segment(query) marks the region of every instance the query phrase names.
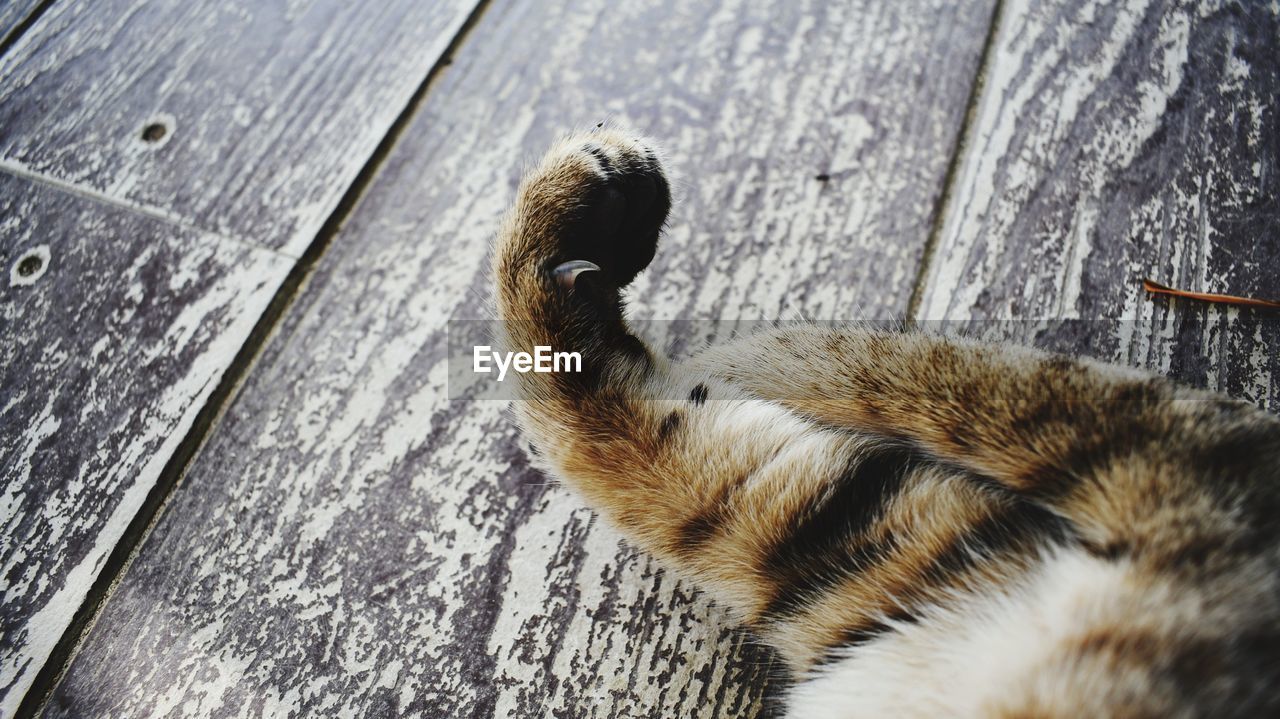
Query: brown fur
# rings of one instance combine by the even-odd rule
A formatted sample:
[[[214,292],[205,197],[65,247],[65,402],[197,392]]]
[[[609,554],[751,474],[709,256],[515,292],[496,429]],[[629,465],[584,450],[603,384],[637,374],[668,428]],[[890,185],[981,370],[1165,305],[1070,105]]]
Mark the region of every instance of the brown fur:
[[[1124,569],[1121,589],[1082,610],[1079,632],[1046,649],[1043,665],[1025,667],[1024,676],[991,678],[998,698],[986,710],[1004,716],[1150,716],[1174,709],[1190,715],[1246,714],[1280,707],[1273,681],[1280,678],[1280,608],[1277,599],[1280,421],[1245,404],[1190,390],[1144,374],[1010,347],[975,344],[917,334],[801,327],[778,329],[708,351],[675,369],[626,330],[620,292],[651,259],[670,203],[668,185],[653,150],[622,132],[606,129],[562,141],[525,181],[498,240],[493,269],[509,349],[531,351],[536,344],[583,354],[582,374],[524,374],[517,408],[525,432],[543,451],[545,463],[637,543],[694,578],[779,651],[800,676],[816,676],[825,663],[909,632],[943,631],[943,615],[975,597],[1000,596],[1026,584],[1054,553],[1076,552]],[[569,260],[589,260],[602,270],[582,274],[570,290],[556,283],[554,267]]]

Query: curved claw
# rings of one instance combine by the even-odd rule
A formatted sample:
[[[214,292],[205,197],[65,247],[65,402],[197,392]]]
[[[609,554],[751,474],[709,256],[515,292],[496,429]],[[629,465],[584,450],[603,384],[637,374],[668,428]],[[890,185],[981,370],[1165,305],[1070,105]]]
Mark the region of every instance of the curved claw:
[[[595,271],[600,271],[601,267],[591,262],[583,260],[575,260],[561,264],[554,269],[552,274],[560,285],[567,289],[572,289],[578,275],[584,272]]]

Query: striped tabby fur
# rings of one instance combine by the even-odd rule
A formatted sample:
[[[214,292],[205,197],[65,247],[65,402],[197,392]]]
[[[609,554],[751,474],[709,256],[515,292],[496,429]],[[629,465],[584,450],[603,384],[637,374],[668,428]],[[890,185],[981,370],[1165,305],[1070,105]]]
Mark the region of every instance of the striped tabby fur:
[[[1079,717],[1280,716],[1280,529],[1280,421],[1246,404],[1180,387],[1148,374],[1011,347],[973,344],[915,334],[802,327],[772,330],[673,366],[627,332],[620,291],[650,263],[670,202],[669,187],[655,153],[642,141],[608,128],[563,140],[525,180],[497,241],[493,271],[509,349],[531,351],[536,344],[583,354],[584,373],[522,374],[517,414],[545,464],[633,541],[690,577],[781,654],[798,680],[788,699],[790,717]],[[583,259],[601,268],[576,275],[556,268]]]

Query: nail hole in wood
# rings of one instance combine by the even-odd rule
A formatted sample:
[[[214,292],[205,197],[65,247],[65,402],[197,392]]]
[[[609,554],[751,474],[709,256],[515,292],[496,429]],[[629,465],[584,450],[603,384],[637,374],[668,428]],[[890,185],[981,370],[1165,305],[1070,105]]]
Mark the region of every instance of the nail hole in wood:
[[[14,286],[23,286],[32,285],[44,275],[48,268],[50,256],[48,245],[41,245],[28,250],[21,255],[10,269],[10,284]]]
[[[29,277],[39,271],[43,266],[43,262],[42,258],[36,255],[31,255],[21,259],[18,264],[18,274],[23,277]]]
[[[165,138],[168,133],[168,128],[162,123],[156,121],[145,126],[142,132],[141,136],[144,141],[150,143],[155,143]]]

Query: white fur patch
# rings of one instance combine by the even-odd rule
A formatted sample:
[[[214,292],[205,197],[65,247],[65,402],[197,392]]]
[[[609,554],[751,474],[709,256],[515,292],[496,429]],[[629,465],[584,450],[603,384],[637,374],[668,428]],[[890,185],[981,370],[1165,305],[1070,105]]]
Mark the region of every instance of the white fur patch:
[[[1125,564],[1099,560],[1079,551],[1062,551],[1048,557],[1025,584],[1002,593],[974,596],[946,609],[936,609],[914,624],[901,625],[898,631],[860,647],[791,690],[788,716],[809,719],[848,719],[856,717],[981,717],[989,714],[990,704],[1031,668],[1041,665],[1063,643],[1086,634],[1091,626],[1115,620],[1117,601],[1136,590]]]

